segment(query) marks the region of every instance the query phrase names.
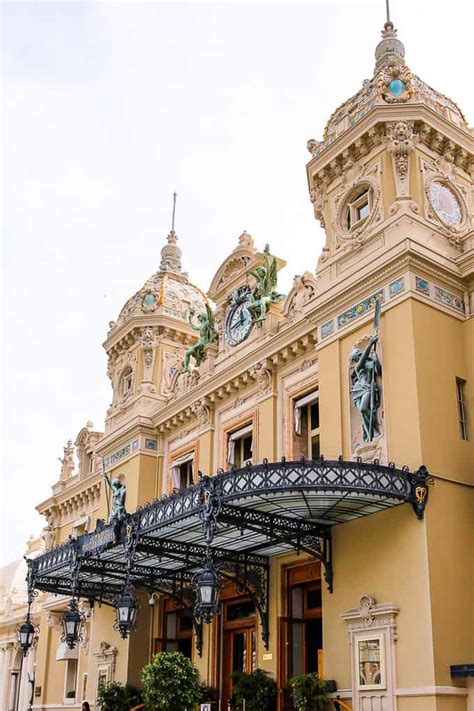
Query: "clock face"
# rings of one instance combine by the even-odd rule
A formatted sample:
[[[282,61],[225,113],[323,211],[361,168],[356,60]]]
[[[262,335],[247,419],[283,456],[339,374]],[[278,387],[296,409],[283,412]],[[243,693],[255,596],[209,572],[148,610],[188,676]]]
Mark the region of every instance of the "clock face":
[[[236,346],[245,340],[252,329],[253,323],[251,315],[247,307],[247,303],[245,302],[236,304],[230,307],[226,315],[224,331],[225,339],[230,346]]]
[[[454,226],[459,225],[462,221],[462,214],[460,205],[454,193],[443,183],[435,181],[431,183],[429,190],[431,204],[434,210],[443,223],[449,226]]]

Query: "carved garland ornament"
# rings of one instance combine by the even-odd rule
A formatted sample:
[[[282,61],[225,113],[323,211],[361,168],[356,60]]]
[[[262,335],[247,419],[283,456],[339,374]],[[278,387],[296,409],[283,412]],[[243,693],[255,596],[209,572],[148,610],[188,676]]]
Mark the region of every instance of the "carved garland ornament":
[[[260,393],[262,394],[266,393],[270,391],[272,387],[272,373],[270,369],[266,368],[263,362],[258,362],[252,367],[248,371],[250,376],[257,382]]]
[[[380,72],[377,81],[377,91],[387,103],[405,103],[414,95],[413,80],[412,74],[406,65],[396,64],[386,68]]]

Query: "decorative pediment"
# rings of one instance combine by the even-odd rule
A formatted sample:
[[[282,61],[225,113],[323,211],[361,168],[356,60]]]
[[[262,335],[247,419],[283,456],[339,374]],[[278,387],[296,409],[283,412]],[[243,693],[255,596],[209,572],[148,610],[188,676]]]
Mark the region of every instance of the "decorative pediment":
[[[209,298],[217,302],[222,298],[222,295],[232,289],[235,283],[244,276],[248,268],[254,261],[257,250],[254,245],[254,241],[250,234],[245,231],[239,236],[239,244],[220,266],[215,275],[210,286],[208,293]]]

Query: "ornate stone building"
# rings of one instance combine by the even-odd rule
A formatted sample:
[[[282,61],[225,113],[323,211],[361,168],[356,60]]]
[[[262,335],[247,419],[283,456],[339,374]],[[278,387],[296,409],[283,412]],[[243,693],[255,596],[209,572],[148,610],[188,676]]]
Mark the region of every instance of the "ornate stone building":
[[[279,711],[292,709],[288,680],[293,674],[316,671],[337,683],[339,699],[356,711],[466,711],[473,706],[474,629],[472,624],[474,301],[474,238],[472,215],[474,163],[472,134],[459,107],[415,76],[405,63],[404,48],[389,21],[377,46],[374,77],[330,116],[321,141],[310,140],[307,176],[314,213],[327,234],[315,275],[311,272],[312,256],[285,299],[277,292],[277,272],[286,265],[244,232],[215,275],[206,294],[188,280],[173,230],[163,251],[160,268],[124,306],[105,341],[113,398],[102,434],[89,424],[65,447],[60,476],[49,499],[37,508],[48,519],[44,534],[47,551],[30,565],[30,587],[43,591],[34,683],[34,709],[79,708],[84,698],[93,704],[99,685],[113,679],[139,684],[141,670],[156,650],[180,650],[194,660],[204,681],[217,688],[223,709],[232,695],[231,671],[265,669],[277,680]],[[61,639],[61,619],[73,596],[83,610],[83,637],[71,650]],[[134,631],[113,629],[117,602],[125,589],[141,601]],[[219,599],[209,611],[198,591],[203,570],[211,571],[220,585]]]

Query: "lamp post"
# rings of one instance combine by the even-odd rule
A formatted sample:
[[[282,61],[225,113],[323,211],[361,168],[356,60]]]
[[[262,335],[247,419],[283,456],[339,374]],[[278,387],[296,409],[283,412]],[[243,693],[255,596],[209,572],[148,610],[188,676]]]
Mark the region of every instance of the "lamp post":
[[[219,606],[220,580],[218,573],[215,569],[209,551],[208,553],[205,567],[195,576],[194,580],[197,597],[195,606],[197,615],[201,617],[206,623],[210,622],[212,617],[217,614]]]
[[[36,632],[35,628],[31,621],[30,610],[30,604],[25,619],[25,620],[19,628],[18,631],[18,636],[19,644],[23,652],[23,657],[25,657],[32,645],[35,632]]]
[[[120,596],[116,598],[115,604],[116,620],[114,626],[114,628],[119,630],[120,636],[125,640],[135,627],[138,605],[137,599],[134,597],[130,583],[127,581]]]
[[[66,643],[71,651],[75,647],[78,641],[82,641],[82,628],[84,620],[84,617],[79,610],[77,600],[72,597],[68,610],[64,615],[62,621],[63,628],[62,641]]]

